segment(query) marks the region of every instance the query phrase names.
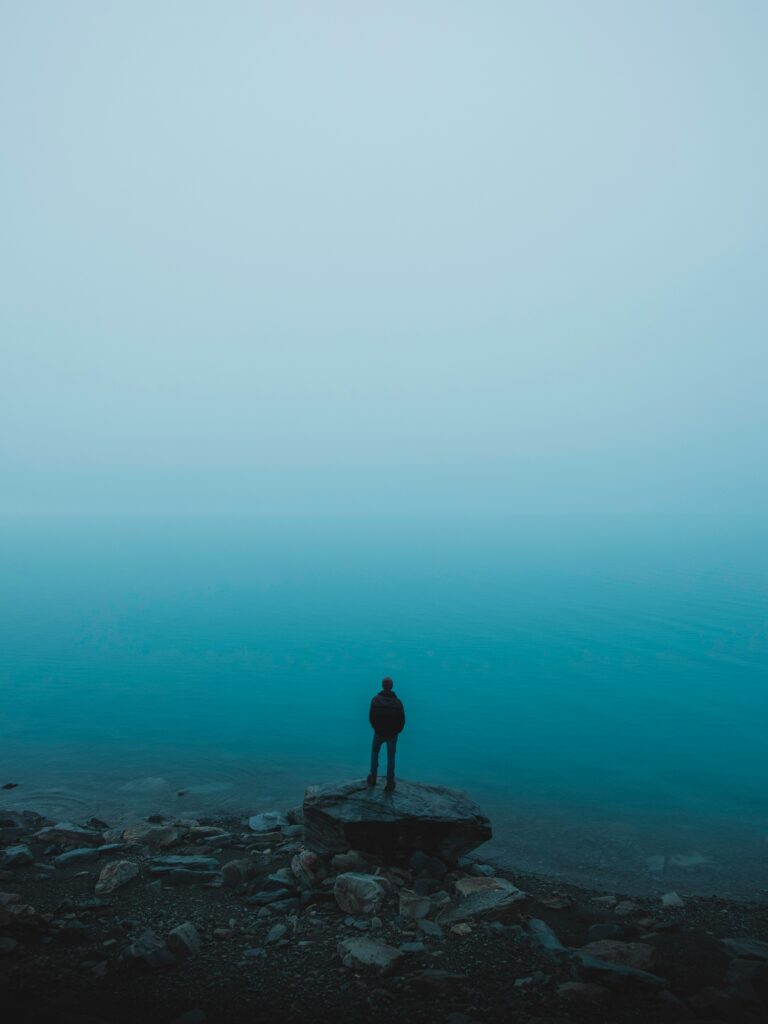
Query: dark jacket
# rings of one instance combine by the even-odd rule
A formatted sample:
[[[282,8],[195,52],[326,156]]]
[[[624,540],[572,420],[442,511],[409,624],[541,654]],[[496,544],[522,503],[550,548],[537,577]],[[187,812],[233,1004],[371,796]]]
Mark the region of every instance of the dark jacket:
[[[369,721],[377,735],[386,738],[391,738],[403,730],[405,723],[405,715],[403,705],[399,699],[392,690],[383,690],[372,699],[369,714]]]

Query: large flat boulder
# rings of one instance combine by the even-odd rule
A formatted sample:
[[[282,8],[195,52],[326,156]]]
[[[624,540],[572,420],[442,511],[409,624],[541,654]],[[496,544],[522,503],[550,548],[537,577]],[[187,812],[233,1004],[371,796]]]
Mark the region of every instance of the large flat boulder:
[[[386,793],[381,786],[369,789],[364,780],[308,787],[303,805],[305,846],[321,854],[334,854],[352,849],[379,854],[389,858],[408,857],[418,849],[451,861],[491,839],[492,833],[490,821],[465,792],[445,787],[400,781],[395,792]]]

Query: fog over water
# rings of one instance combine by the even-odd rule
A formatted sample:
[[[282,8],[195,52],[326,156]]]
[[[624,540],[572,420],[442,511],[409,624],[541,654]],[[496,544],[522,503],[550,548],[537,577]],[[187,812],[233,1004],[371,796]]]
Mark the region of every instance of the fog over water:
[[[401,753],[402,775],[466,786],[493,813],[496,853],[517,864],[641,888],[654,884],[644,858],[661,854],[703,857],[677,884],[743,892],[766,887],[765,667],[768,639],[766,385],[766,6],[759,2],[533,3],[180,3],[112,5],[76,1],[5,5],[0,13],[0,646],[0,773],[21,784],[1,801],[64,813],[145,813],[158,807],[241,808],[298,801],[305,783],[364,770],[367,699],[384,673],[393,674],[410,713]],[[152,793],[129,784],[146,777],[163,780]]]

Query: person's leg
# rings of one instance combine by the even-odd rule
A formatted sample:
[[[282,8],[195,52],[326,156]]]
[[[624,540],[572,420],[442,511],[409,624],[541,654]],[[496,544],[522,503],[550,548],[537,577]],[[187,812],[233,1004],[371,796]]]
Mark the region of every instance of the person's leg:
[[[372,742],[371,759],[371,763],[369,779],[375,781],[378,771],[379,752],[383,739],[374,732]]]
[[[396,749],[397,741],[397,735],[387,739],[387,782],[389,783],[394,782],[395,772]]]

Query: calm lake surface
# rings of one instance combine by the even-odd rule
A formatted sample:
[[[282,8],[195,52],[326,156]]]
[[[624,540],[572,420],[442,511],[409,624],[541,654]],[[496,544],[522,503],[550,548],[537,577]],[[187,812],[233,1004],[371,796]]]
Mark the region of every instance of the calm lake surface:
[[[383,675],[392,675],[409,717],[397,754],[402,777],[466,788],[493,818],[495,837],[484,852],[502,863],[623,891],[711,892],[761,898],[768,896],[768,527],[755,521],[525,518],[390,522],[230,519],[5,519],[0,522],[0,782],[19,782],[18,788],[0,792],[0,808],[24,807],[75,820],[95,814],[116,821],[155,811],[194,815],[225,811],[249,812],[298,804],[307,784],[366,774],[369,749],[368,703]]]

